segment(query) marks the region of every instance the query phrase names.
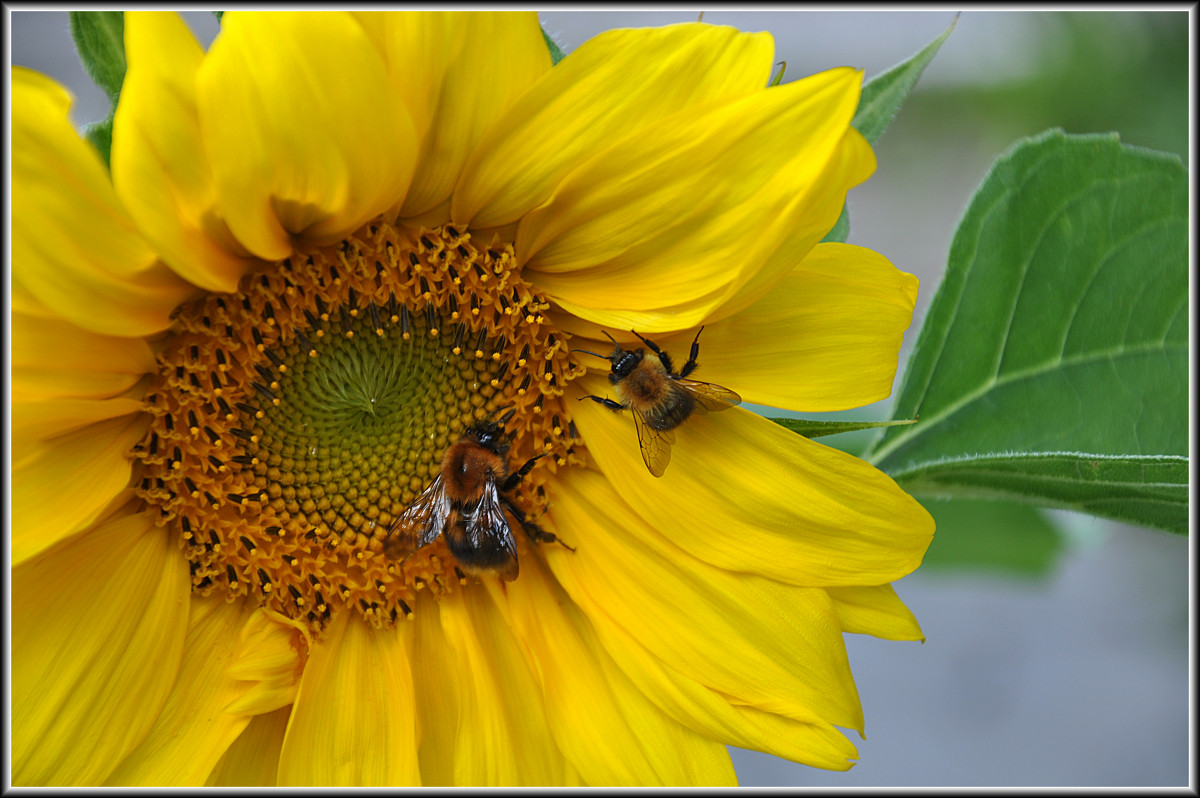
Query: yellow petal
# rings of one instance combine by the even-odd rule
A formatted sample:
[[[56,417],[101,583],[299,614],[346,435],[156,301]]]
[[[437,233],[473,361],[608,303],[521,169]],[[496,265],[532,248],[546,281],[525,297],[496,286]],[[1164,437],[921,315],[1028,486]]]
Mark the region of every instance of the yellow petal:
[[[278,780],[280,785],[309,786],[419,785],[413,687],[408,657],[399,631],[376,631],[346,610],[329,622],[323,639],[314,645],[303,674],[280,757]]]
[[[275,787],[279,758],[291,710],[289,705],[264,715],[254,716],[241,734],[230,746],[209,777],[205,785],[211,787],[234,787],[238,786]]]
[[[521,578],[509,584],[490,579],[484,582],[504,617],[508,618],[517,639],[522,641],[530,666],[540,678],[547,720],[558,746],[588,786],[620,786],[685,785],[728,786],[737,783],[725,747],[664,716],[627,678],[598,643],[585,617],[545,572],[537,557],[527,557],[522,563]]]
[[[889,584],[876,586],[853,586],[828,588],[843,630],[851,633],[866,634],[889,640],[919,640],[924,642],[925,638],[916,619],[895,593],[893,586]]]
[[[735,390],[747,402],[800,411],[817,412],[840,410],[864,405],[890,396],[904,332],[911,321],[918,279],[894,268],[883,256],[864,248],[841,244],[820,244],[765,296],[737,314],[706,326],[700,338],[699,366],[691,377]],[[653,341],[683,364],[697,330],[686,330],[678,334],[654,336]],[[591,349],[585,341],[578,348]]]
[[[205,290],[231,292],[253,263],[231,235],[224,221],[217,214],[212,168],[201,135],[196,96],[196,73],[205,54],[184,22],[173,12],[129,12],[124,17],[127,70],[113,124],[112,179],[118,195],[143,234],[176,273]]]
[[[475,12],[463,13],[433,12],[386,14],[362,11],[356,16],[370,29],[379,29],[391,82],[413,116],[421,147],[413,182],[400,214],[409,218],[423,213],[447,200],[473,147],[501,114],[551,67],[550,57],[535,12]]]
[[[833,227],[844,205],[847,191],[868,179],[875,169],[875,157],[870,145],[856,129],[848,127],[821,175],[817,180],[812,194],[806,199],[803,214],[810,223],[785,233],[781,244],[770,256],[762,267],[732,292],[724,292],[719,303],[712,307],[706,319],[719,320],[740,312],[767,294],[809,254],[817,243],[812,234],[813,229],[819,231],[821,238]]]
[[[12,563],[17,565],[92,524],[129,483],[131,471],[129,453],[133,445],[142,438],[148,425],[148,417],[140,415],[104,421],[12,452]]]
[[[338,12],[231,12],[222,18],[222,30],[197,72],[197,95],[202,136],[214,169],[218,210],[237,238],[250,252],[265,259],[282,259],[292,252],[293,236],[318,245],[338,240],[403,198],[413,172],[418,144],[412,121],[401,100],[390,91],[384,61],[361,26],[351,16]]]
[[[55,83],[36,73],[17,66],[12,73],[12,245],[14,293],[23,291],[57,315],[89,330],[110,335],[139,336],[161,331],[169,325],[169,313],[195,289],[166,268],[141,236],[121,206],[96,151],[78,136],[66,115],[69,98]]]
[[[694,239],[719,242],[738,227],[748,213],[776,224],[770,211],[786,209],[799,192],[810,192],[847,130],[859,94],[860,72],[844,68],[826,71],[789,85],[670,115],[643,129],[637,137],[610,143],[564,178],[548,201],[522,218],[517,241],[518,255],[538,271],[558,274],[593,268],[598,262],[615,273],[635,266],[638,248],[650,249],[650,243],[701,249]],[[720,225],[721,237],[702,229],[704,221]],[[762,231],[741,231],[739,238],[751,239]],[[607,239],[598,235],[601,227],[612,228]]]
[[[41,441],[72,432],[99,422],[130,416],[141,412],[144,403],[138,398],[117,398],[106,400],[76,399],[45,399],[30,401],[14,397],[12,408],[12,429],[16,448],[22,449]]]
[[[13,281],[10,286],[11,290],[10,302],[13,314],[27,316],[32,319],[43,320],[52,320],[62,323],[62,319],[52,310],[36,299],[32,293],[18,282]]]
[[[547,558],[562,586],[598,625],[616,623],[673,670],[726,696],[731,703],[750,705],[806,723],[862,729],[862,713],[833,604],[825,590],[787,585],[750,574],[729,572],[693,558],[650,527],[627,506],[603,476],[593,471],[572,470],[559,476],[561,489],[553,492],[549,512],[557,529],[572,531],[578,541],[577,552]]]
[[[11,316],[12,394],[14,401],[35,401],[58,398],[107,399],[124,393],[155,368],[154,354],[143,339],[98,335],[66,321],[29,315],[14,310]]]
[[[457,111],[465,122],[473,118],[470,95],[488,105],[499,102],[500,112],[550,68],[550,57],[534,12],[431,12],[358,12],[354,14],[385,55],[390,81],[409,109],[419,137],[463,134],[438,130],[440,114]],[[494,108],[480,108],[485,126],[499,113]],[[484,84],[502,94],[501,98],[485,97]],[[449,105],[462,105],[454,110]]]
[[[873,170],[874,156],[858,134],[847,135],[849,121],[857,103],[860,73],[842,68],[747,97],[698,115],[679,113],[642,132],[640,139],[612,146],[564,178],[552,199],[520,220],[515,249],[540,289],[568,309],[599,323],[615,323],[614,311],[687,315],[678,325],[716,306],[752,279],[782,251],[790,268],[833,226],[848,190]]]
[[[192,611],[180,669],[173,689],[149,733],[107,778],[107,785],[148,786],[201,786],[233,741],[242,733],[251,716],[226,711],[226,706],[247,689],[247,683],[237,681],[226,670],[236,651],[233,634],[245,624],[253,608],[245,602],[227,603],[224,596],[192,599]]]
[[[896,580],[918,567],[934,532],[931,516],[887,476],[862,460],[805,438],[741,408],[690,417],[676,429],[670,464],[661,480],[651,476],[642,461],[632,420],[627,413],[616,414],[588,400],[577,404],[574,420],[596,463],[630,505],[653,527],[665,531],[677,545],[700,559],[726,569],[756,573],[785,583],[809,586],[880,584]],[[584,390],[604,395],[608,381],[589,376],[574,383]]]
[[[677,672],[652,655],[636,640],[616,624],[597,614],[592,614],[598,638],[634,684],[670,717],[708,737],[742,748],[761,751],[815,767],[847,771],[858,757],[857,749],[842,733],[828,723],[806,723],[756,708],[733,703],[724,695]]]
[[[140,393],[132,389],[154,366],[154,356],[144,339],[97,335],[57,318],[43,318],[16,311],[12,316],[12,413],[14,448],[19,451],[28,450],[32,444],[101,421],[140,412]]]
[[[463,590],[460,598],[441,601],[440,624],[455,655],[460,712],[453,752],[455,786],[552,786],[564,783],[566,762],[551,736],[542,707],[541,688],[532,674],[510,629],[485,591],[469,588]],[[424,619],[418,615],[414,621],[421,624]]]
[[[607,31],[582,44],[515,103],[480,142],[465,165],[453,198],[452,219],[481,229],[513,222],[548,198],[568,172],[617,140],[637,141],[646,127],[680,110],[728,100],[763,89],[769,76],[772,45],[770,34],[743,34],[732,28],[695,24]]]
[[[268,713],[293,703],[311,644],[311,640],[307,626],[273,611],[263,608],[252,613],[241,628],[236,655],[227,668],[229,677],[245,683],[239,696],[224,707],[226,712],[253,715]]]
[[[462,716],[460,695],[464,692],[458,658],[446,638],[440,622],[441,602],[430,597],[427,591],[421,591],[413,608],[414,616],[399,629],[411,651],[410,662],[415,704],[414,714],[418,728],[420,776],[421,785],[442,787],[455,785],[455,743]]]
[[[158,512],[124,514],[12,570],[12,757],[14,785],[98,785],[139,742],[153,725],[176,680],[188,625],[190,583],[186,559],[179,555],[177,541],[154,524]]]

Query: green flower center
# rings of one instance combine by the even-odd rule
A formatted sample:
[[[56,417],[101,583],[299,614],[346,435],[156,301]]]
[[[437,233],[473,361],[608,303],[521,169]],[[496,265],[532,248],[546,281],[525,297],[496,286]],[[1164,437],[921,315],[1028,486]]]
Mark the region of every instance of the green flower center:
[[[565,336],[543,316],[547,305],[518,275],[511,247],[498,242],[481,249],[455,228],[414,231],[374,222],[339,245],[313,249],[245,275],[236,294],[210,294],[181,308],[159,355],[160,370],[145,402],[154,423],[135,454],[142,463],[139,496],[160,508],[163,525],[178,532],[191,567],[194,590],[206,594],[223,588],[232,600],[245,596],[319,629],[339,605],[353,607],[372,623],[385,626],[410,613],[418,589],[440,596],[468,581],[440,539],[399,563],[384,553],[389,528],[437,475],[445,452],[473,422],[515,410],[505,428],[514,437],[507,458],[512,469],[536,453],[548,452],[513,494],[521,513],[533,519],[545,509],[545,478],[559,467],[581,462],[574,429],[561,401],[563,385],[573,377]],[[517,533],[520,551],[529,551],[529,540]]]

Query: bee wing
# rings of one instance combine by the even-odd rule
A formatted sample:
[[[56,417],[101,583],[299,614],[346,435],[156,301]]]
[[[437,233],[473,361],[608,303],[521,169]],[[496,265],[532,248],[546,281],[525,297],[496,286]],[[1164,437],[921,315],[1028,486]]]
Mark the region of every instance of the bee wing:
[[[718,385],[686,379],[677,379],[676,383],[691,394],[696,401],[696,409],[703,411],[720,411],[741,403],[741,398],[737,393]]]
[[[463,564],[484,570],[493,571],[506,581],[511,581],[518,576],[519,567],[516,543],[504,511],[496,480],[488,479],[481,499],[473,511],[462,516],[461,528],[452,530],[448,534],[463,534],[466,544],[462,553],[458,550],[461,546],[451,546],[452,550]],[[468,550],[471,556],[466,556]]]
[[[432,542],[442,533],[451,509],[451,503],[446,494],[442,478],[439,473],[430,485],[401,515],[399,521],[400,526],[416,538],[413,551]]]
[[[664,474],[671,457],[670,447],[675,441],[674,431],[670,430],[657,430],[652,427],[645,418],[643,413],[635,410],[633,415],[641,452],[645,464],[652,475],[659,478]]]

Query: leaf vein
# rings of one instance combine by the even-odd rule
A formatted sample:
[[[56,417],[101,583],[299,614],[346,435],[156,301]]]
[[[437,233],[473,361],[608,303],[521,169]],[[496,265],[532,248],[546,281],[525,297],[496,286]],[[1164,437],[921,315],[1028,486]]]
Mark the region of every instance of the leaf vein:
[[[1052,370],[1062,367],[1067,369],[1122,357],[1171,352],[1177,350],[1187,354],[1188,346],[1186,342],[1168,343],[1164,341],[1119,349],[1106,349],[1083,353],[1070,358],[1047,362],[1027,369],[995,377],[937,413],[921,420],[907,436],[895,438],[888,444],[871,454],[870,461],[877,464],[883,461],[887,455],[902,445],[917,439],[943,421],[983,397],[994,388],[1042,376]]]

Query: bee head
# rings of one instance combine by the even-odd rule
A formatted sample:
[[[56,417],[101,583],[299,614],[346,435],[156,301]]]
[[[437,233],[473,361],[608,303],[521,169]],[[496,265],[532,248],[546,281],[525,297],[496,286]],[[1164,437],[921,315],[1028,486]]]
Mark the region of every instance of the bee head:
[[[639,348],[634,350],[622,350],[619,345],[610,357],[612,368],[609,376],[610,382],[615,384],[626,377],[634,371],[644,358],[644,350]]]
[[[602,330],[603,334],[614,342],[615,348],[611,355],[604,356],[585,350],[572,350],[572,352],[579,352],[608,360],[611,364],[611,371],[609,375],[610,382],[615,384],[630,374],[640,364],[644,357],[644,350],[640,349],[630,350],[623,349],[617,341],[606,331]]]
[[[502,455],[506,453],[511,441],[511,435],[505,433],[503,425],[512,415],[512,410],[499,420],[485,419],[474,422],[463,433],[464,438],[471,440],[496,454]]]

